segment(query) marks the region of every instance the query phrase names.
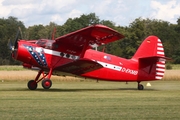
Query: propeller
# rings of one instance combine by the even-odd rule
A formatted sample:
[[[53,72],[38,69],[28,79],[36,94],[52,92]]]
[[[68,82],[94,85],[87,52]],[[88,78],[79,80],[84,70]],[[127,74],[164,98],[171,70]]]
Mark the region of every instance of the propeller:
[[[7,45],[10,50],[12,50],[13,47],[11,39],[9,39]]]
[[[12,43],[12,42],[9,38],[8,45],[9,49],[13,51],[18,48],[18,45],[19,35],[22,40],[22,35],[21,28],[19,27],[17,32],[16,35],[13,46]]]
[[[18,40],[20,32],[19,28],[18,30],[15,38],[14,45],[14,49],[17,49],[18,45]]]

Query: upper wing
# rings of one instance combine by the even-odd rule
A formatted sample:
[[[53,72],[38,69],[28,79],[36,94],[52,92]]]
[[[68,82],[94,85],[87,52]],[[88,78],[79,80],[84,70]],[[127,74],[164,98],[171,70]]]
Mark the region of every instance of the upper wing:
[[[93,25],[76,31],[62,36],[55,39],[56,42],[55,42],[63,52],[71,54],[78,55],[82,54],[86,49],[98,46],[121,39],[122,38],[124,38],[124,36],[116,31],[106,26],[102,25]]]

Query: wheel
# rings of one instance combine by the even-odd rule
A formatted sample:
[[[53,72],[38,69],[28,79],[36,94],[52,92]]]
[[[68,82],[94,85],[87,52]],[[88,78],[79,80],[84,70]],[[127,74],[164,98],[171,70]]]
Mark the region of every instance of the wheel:
[[[34,80],[30,80],[27,85],[30,90],[34,90],[37,89],[37,84]]]
[[[144,88],[145,87],[141,84],[138,84],[138,90],[143,90]]]
[[[49,89],[52,85],[52,81],[49,79],[44,79],[42,82],[42,87],[45,89]]]

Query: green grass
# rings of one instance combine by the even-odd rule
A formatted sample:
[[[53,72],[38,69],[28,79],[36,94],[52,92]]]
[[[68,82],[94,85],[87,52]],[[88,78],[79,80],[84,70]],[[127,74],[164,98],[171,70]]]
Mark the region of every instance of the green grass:
[[[20,65],[3,65],[1,66],[0,67],[0,71],[17,71],[28,70],[22,67],[24,66]],[[179,70],[180,68],[180,64],[170,64],[171,67],[172,65],[172,69],[175,70]]]
[[[116,82],[106,82],[100,81],[97,84],[96,81],[72,82],[60,81],[53,82],[53,87],[49,90],[43,90],[40,84],[36,91],[31,91],[27,89],[25,81],[21,82],[0,82],[0,116],[2,120],[11,120],[9,119],[18,120],[36,120],[47,120],[52,119],[57,120],[70,119],[75,120],[88,119],[103,120],[116,119],[129,120],[133,119],[138,120],[165,120],[169,119],[178,120],[180,119],[180,81],[156,81],[150,82],[152,86],[150,87],[146,87],[146,82],[142,83],[145,87],[145,90],[141,91],[136,89],[137,85],[136,83],[128,83],[128,84]]]
[[[180,69],[180,64],[171,64],[173,70],[174,69],[175,70]]]
[[[15,66],[11,65],[13,66],[6,65],[2,65],[4,66],[0,66],[0,71],[17,71],[26,70],[26,69],[22,67],[24,66],[18,65],[13,65]]]

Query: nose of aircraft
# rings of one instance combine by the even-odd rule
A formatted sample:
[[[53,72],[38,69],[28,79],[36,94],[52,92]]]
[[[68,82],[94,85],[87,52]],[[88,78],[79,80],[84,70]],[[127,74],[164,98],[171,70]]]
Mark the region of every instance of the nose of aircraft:
[[[24,62],[26,62],[30,61],[31,57],[28,53],[27,49],[24,44],[26,44],[26,41],[24,40],[17,40],[19,41],[15,42],[16,46],[15,46],[13,51],[12,52],[12,57],[17,60]]]
[[[14,46],[11,47],[12,52],[11,53],[12,56],[15,60],[17,58],[18,46],[18,42],[19,41],[15,42]]]

